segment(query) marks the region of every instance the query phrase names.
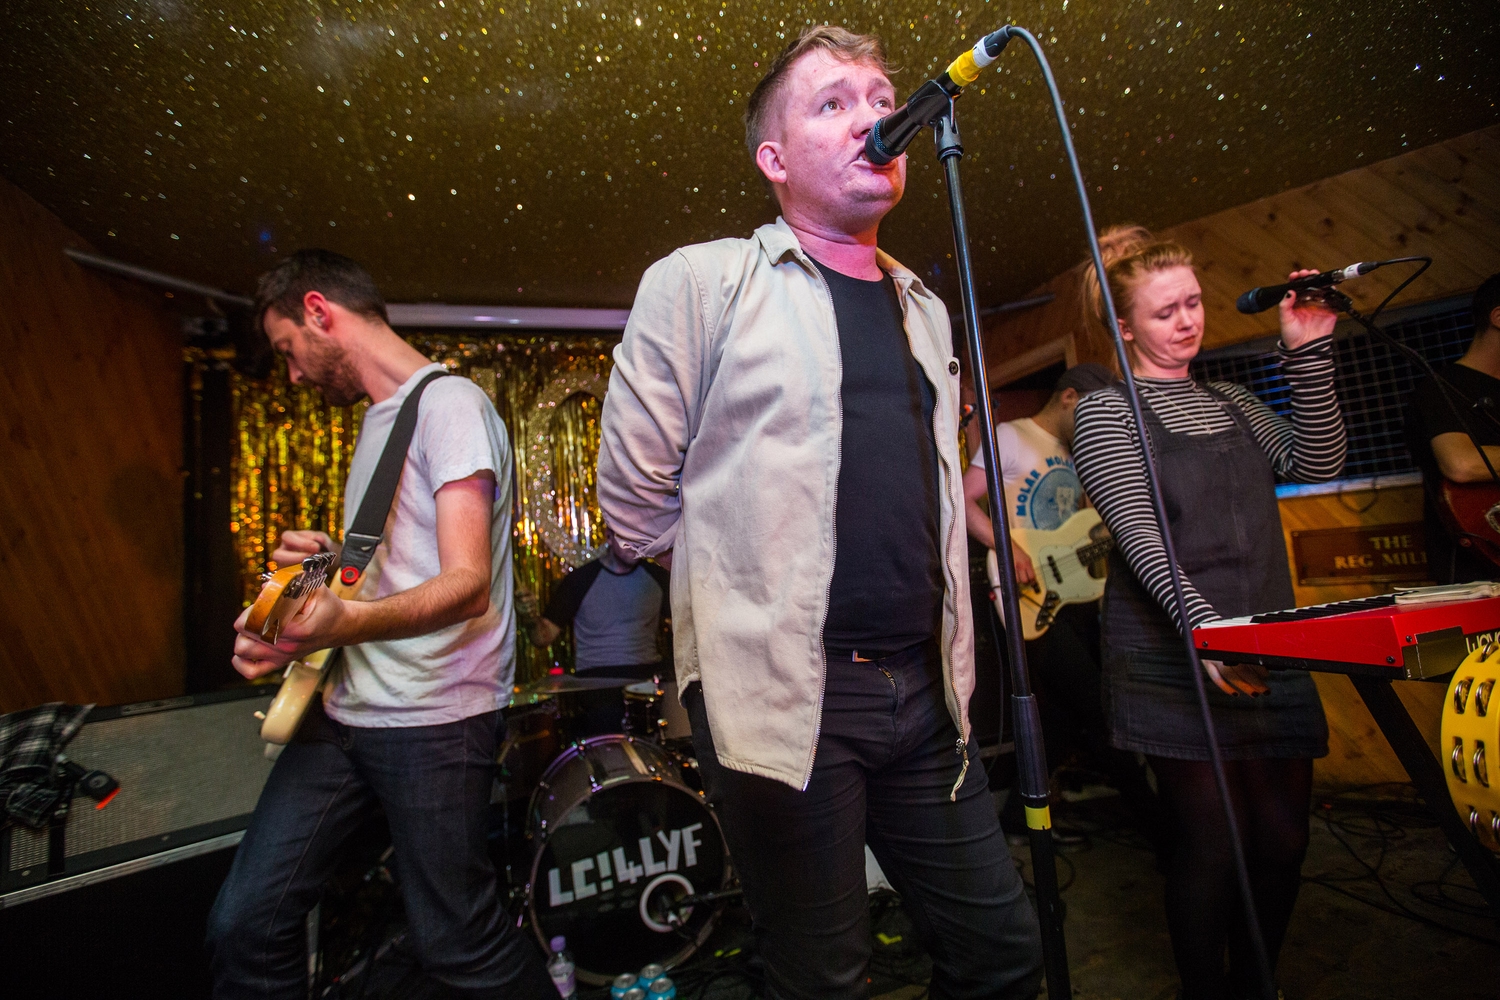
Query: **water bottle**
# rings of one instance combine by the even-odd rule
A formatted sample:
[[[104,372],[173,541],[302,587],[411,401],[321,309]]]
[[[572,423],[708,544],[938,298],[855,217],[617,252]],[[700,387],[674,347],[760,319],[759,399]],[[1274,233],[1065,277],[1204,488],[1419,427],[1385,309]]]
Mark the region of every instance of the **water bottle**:
[[[575,965],[571,955],[566,949],[566,941],[564,935],[551,938],[550,947],[552,954],[547,961],[547,969],[554,985],[557,989],[562,1000],[576,1000],[577,996]]]

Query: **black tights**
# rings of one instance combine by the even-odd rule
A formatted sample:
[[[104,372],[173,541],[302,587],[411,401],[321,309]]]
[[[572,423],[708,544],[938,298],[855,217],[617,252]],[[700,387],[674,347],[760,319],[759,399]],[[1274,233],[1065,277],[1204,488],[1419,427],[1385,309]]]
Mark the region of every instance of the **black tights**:
[[[1172,848],[1166,875],[1166,910],[1176,963],[1182,980],[1181,1000],[1231,1000],[1254,995],[1255,959],[1246,928],[1223,810],[1210,763],[1150,757],[1171,831]],[[1266,759],[1224,761],[1227,780],[1244,847],[1254,903],[1273,972],[1300,887],[1301,867],[1308,846],[1312,764],[1310,759]],[[1228,974],[1224,971],[1227,946]]]

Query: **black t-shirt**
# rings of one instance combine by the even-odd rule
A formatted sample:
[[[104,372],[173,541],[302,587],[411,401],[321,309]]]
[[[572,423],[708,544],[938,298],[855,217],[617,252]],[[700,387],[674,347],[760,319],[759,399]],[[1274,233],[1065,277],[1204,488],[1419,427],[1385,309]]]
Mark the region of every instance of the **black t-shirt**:
[[[939,540],[939,466],[932,424],[936,394],[911,353],[896,288],[888,274],[877,282],[852,278],[818,264],[833,296],[843,369],[841,392],[842,420],[841,457],[835,513],[836,555],[823,641],[830,647],[873,655],[889,654],[929,639],[939,630],[944,587]]]
[[[1428,376],[1416,384],[1410,397],[1405,418],[1405,433],[1408,450],[1420,468],[1424,479],[1424,516],[1429,568],[1435,582],[1455,583],[1497,578],[1500,568],[1472,550],[1456,543],[1442,522],[1435,499],[1441,476],[1430,441],[1441,434],[1471,432],[1479,446],[1500,446],[1500,379],[1456,363],[1438,367],[1435,373],[1453,388],[1445,395]],[[1463,420],[1446,401],[1449,395],[1464,412]]]

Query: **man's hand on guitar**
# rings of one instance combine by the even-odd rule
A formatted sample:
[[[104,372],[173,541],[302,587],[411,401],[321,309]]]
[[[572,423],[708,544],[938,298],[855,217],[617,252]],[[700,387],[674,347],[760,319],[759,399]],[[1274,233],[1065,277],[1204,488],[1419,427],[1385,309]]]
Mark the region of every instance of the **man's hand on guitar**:
[[[283,533],[275,550],[270,558],[278,566],[287,566],[301,561],[308,556],[325,551],[339,553],[341,547],[324,532],[311,530],[290,530]]]
[[[343,638],[351,619],[350,602],[343,601],[325,588],[309,597],[299,612],[285,624],[275,644],[269,644],[245,628],[251,609],[247,608],[235,622],[237,632],[232,663],[236,670],[247,679],[254,679],[285,668],[289,663],[319,650],[345,645]]]
[[[1012,541],[1011,546],[1015,573],[1018,586],[1025,588],[1035,588],[1037,584],[1037,578],[1034,565],[1029,555],[1016,542]]]

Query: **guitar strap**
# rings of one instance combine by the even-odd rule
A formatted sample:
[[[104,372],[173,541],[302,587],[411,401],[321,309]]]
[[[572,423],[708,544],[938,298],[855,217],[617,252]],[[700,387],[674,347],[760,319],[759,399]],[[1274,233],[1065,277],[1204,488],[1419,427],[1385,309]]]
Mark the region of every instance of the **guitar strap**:
[[[407,454],[416,426],[420,398],[429,384],[450,373],[442,371],[431,373],[415,386],[403,402],[359,508],[344,539],[339,576],[340,582],[346,587],[352,587],[358,583],[378,547],[397,492]]]

